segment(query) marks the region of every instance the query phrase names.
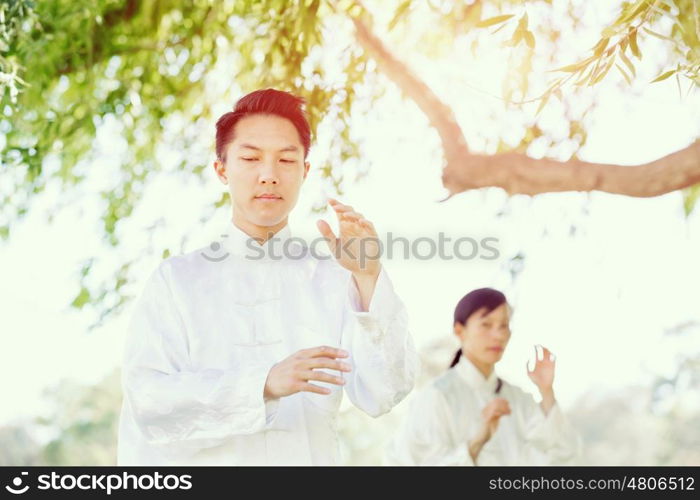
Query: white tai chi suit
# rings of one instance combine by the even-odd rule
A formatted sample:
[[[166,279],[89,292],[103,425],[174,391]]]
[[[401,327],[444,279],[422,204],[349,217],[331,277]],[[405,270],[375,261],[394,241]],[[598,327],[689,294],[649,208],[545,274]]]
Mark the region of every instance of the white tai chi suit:
[[[336,464],[339,460],[336,420],[343,391],[353,404],[371,416],[380,416],[399,402],[412,390],[419,362],[409,330],[406,308],[395,292],[386,270],[382,268],[367,312],[361,312],[360,297],[351,272],[339,265],[333,256],[319,257],[291,234],[288,224],[262,246],[231,222],[224,243],[214,252],[215,245],[164,260],[149,278],[132,314],[123,363],[122,381],[124,397],[119,430],[118,465],[169,465]],[[333,389],[330,395],[302,392],[264,402],[263,389],[270,367],[298,350],[323,345],[347,349],[352,372],[329,371],[346,379],[344,386],[312,382]]]
[[[494,370],[487,379],[464,355],[458,363],[417,393],[410,403],[408,413],[386,450],[386,463],[397,465],[544,465],[567,464],[579,456],[581,445],[581,439],[556,402],[546,416],[540,406],[531,395],[501,379],[500,390],[496,393],[500,381]],[[482,424],[481,412],[488,402],[496,397],[502,397],[508,401],[512,414],[500,417],[496,432],[480,451],[475,464],[468,450],[469,442],[478,432]]]

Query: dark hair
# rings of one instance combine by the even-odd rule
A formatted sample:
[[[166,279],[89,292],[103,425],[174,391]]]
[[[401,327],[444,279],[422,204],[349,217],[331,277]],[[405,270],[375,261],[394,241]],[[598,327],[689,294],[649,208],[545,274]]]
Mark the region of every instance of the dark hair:
[[[237,101],[233,111],[225,113],[216,121],[216,151],[217,159],[224,160],[226,146],[233,140],[235,126],[240,119],[253,114],[267,114],[276,115],[291,121],[298,133],[304,149],[304,159],[308,154],[310,143],[310,126],[303,107],[306,102],[303,98],[284,91],[269,88],[254,91],[244,96]]]
[[[458,303],[454,312],[454,319],[453,323],[459,323],[465,326],[469,317],[475,312],[482,308],[486,308],[485,314],[489,313],[501,305],[507,302],[505,295],[500,291],[490,288],[480,288],[472,291],[465,295]],[[457,352],[449,368],[454,367],[459,361],[462,354],[461,347]]]

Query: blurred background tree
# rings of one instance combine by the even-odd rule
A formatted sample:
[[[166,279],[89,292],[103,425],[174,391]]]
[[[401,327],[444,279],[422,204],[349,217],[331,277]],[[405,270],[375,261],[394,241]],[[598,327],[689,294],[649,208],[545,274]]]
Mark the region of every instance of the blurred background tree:
[[[659,66],[657,81],[675,77],[680,92],[694,92],[700,82],[700,26],[697,1],[689,0],[640,0],[619,3],[617,14],[589,52],[571,60],[560,60],[568,37],[574,38],[583,22],[587,2],[532,1],[401,1],[378,23],[360,2],[323,0],[263,1],[86,0],[45,2],[0,1],[0,157],[4,181],[0,190],[0,235],[5,240],[48,185],[60,186],[63,205],[80,202],[87,196],[99,196],[100,218],[105,241],[117,252],[121,236],[119,228],[141,202],[147,184],[162,174],[201,178],[211,155],[216,103],[234,103],[233,82],[245,91],[268,86],[296,92],[306,98],[313,132],[324,126],[334,130],[326,157],[318,168],[338,194],[342,194],[348,163],[360,157],[360,145],[348,126],[352,113],[363,113],[392,85],[376,77],[382,72],[423,110],[442,141],[444,157],[443,182],[449,196],[473,188],[497,186],[511,194],[594,189],[648,197],[684,188],[686,214],[691,212],[700,193],[700,142],[639,168],[581,162],[576,154],[586,141],[586,115],[595,104],[584,92],[605,79],[614,65],[620,79],[631,84],[641,64]],[[509,64],[501,86],[500,106],[520,124],[520,140],[515,143],[502,137],[478,154],[470,149],[451,109],[398,55],[444,57],[451,48],[467,44],[475,55],[499,44]],[[122,290],[131,277],[131,264],[140,256],[132,256],[112,270],[112,279],[90,284],[89,276],[95,260],[87,259],[79,273],[81,285],[71,304],[79,309],[90,303],[99,309],[99,320],[122,307],[129,298]],[[116,172],[103,173],[98,188],[84,186],[100,153],[95,136],[106,123],[117,123],[118,139],[128,145]],[[539,112],[556,98],[569,133],[563,138],[539,123]],[[338,26],[354,25],[358,38],[338,47],[335,41]],[[226,193],[213,195],[209,207],[202,207],[202,221],[227,203]],[[179,154],[172,172],[158,159],[161,146]],[[330,52],[341,71],[334,75],[321,54]],[[533,143],[544,152],[539,158],[532,154]],[[362,171],[354,179],[366,174],[368,161],[363,158]],[[148,249],[169,256],[170,248]],[[376,33],[386,31],[386,44]],[[49,221],[61,206],[47,214]],[[655,56],[642,58],[647,49]]]

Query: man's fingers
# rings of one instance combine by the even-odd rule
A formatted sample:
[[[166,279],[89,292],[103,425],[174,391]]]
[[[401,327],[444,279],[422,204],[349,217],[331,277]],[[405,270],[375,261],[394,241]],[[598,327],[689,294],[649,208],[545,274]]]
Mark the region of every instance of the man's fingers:
[[[339,224],[347,220],[351,220],[354,218],[351,216],[347,216],[346,214],[352,211],[350,210],[336,210],[336,214]]]
[[[341,204],[337,202],[331,205],[336,213],[339,221],[340,221],[346,218],[357,220],[363,218],[363,214],[356,212],[352,206]]]
[[[347,357],[350,355],[346,350],[329,346],[319,346],[299,351],[299,353],[303,358],[324,357],[332,358]]]
[[[303,369],[323,368],[327,368],[347,372],[351,372],[351,366],[347,363],[341,361],[337,361],[331,358],[325,357],[318,357],[305,360],[302,364]]]
[[[351,217],[357,219],[363,218],[362,214],[356,211],[352,210],[348,210],[348,211],[341,212],[342,216],[345,217]]]
[[[373,232],[376,232],[375,228],[371,221],[367,220],[362,214],[354,210],[352,206],[343,204],[332,198],[328,198],[332,207],[336,212],[339,221],[343,221],[345,219],[351,220],[359,223]]]
[[[308,383],[303,383],[300,388],[300,392],[310,392],[314,393],[327,395],[331,393],[330,389],[318,386],[314,384]]]
[[[348,209],[352,209],[353,208],[349,205],[344,204],[333,198],[328,198],[328,200],[334,210],[339,211],[337,210],[343,211]]]
[[[336,205],[332,207],[336,212],[337,213],[341,213],[343,214],[354,211],[353,207],[352,207],[348,205]]]
[[[376,234],[376,231],[374,226],[372,222],[364,218],[360,218],[359,222],[364,225]]]
[[[345,381],[342,377],[338,377],[319,370],[306,370],[300,374],[302,380],[308,381],[312,381],[312,380],[325,382],[337,385],[344,385]]]
[[[337,239],[330,226],[325,220],[319,219],[317,222],[317,226],[323,237],[327,239],[332,247],[334,247],[336,243],[336,239]]]

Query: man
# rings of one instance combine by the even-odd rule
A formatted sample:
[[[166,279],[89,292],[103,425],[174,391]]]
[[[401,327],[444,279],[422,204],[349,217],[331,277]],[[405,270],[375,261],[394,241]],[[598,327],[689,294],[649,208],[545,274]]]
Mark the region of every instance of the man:
[[[309,169],[310,129],[299,97],[272,89],[254,91],[238,101],[233,112],[226,113],[217,121],[215,173],[231,194],[232,217],[222,248],[201,249],[164,260],[150,277],[134,310],[125,351],[122,378],[124,398],[120,424],[118,458],[119,465],[250,464],[338,464],[336,418],[343,390],[355,406],[375,417],[387,412],[407,395],[414,383],[418,360],[408,328],[406,311],[378,257],[377,234],[371,223],[352,208],[333,199],[328,200],[339,220],[339,235],[320,219],[317,226],[333,255],[324,257],[293,238],[287,221]]]

